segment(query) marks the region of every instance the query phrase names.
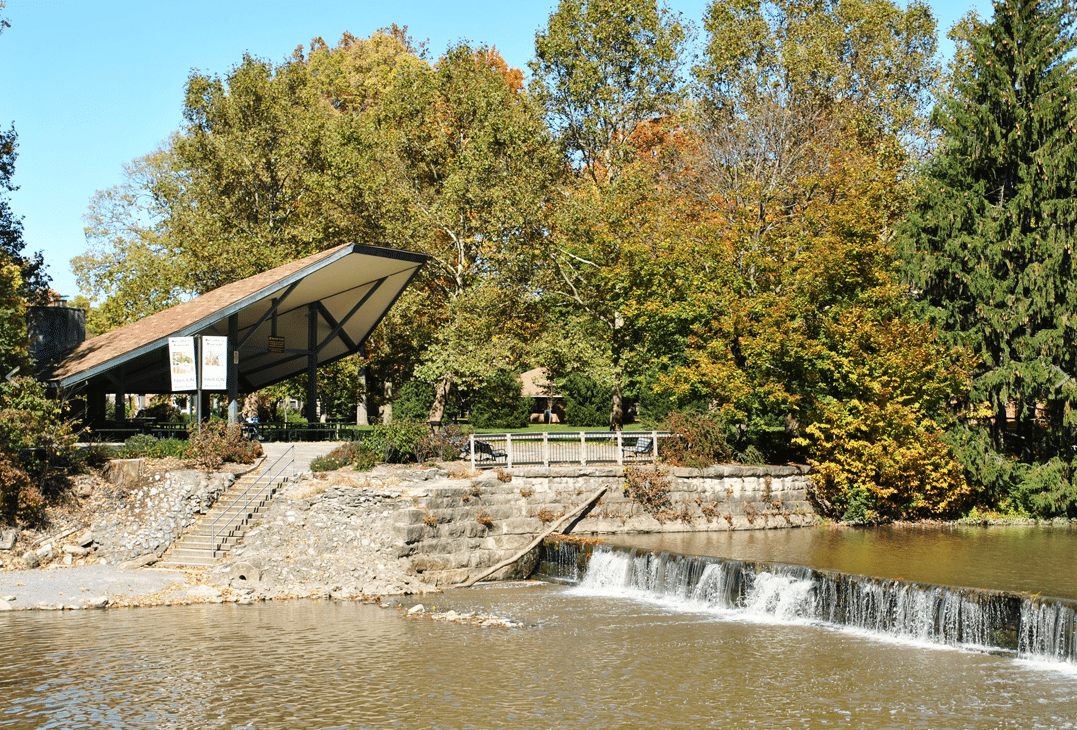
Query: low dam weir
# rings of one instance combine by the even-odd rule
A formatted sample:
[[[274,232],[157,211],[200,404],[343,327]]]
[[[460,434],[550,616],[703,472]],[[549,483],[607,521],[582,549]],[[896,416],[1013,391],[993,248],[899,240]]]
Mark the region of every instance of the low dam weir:
[[[947,586],[865,576],[779,563],[750,562],[617,547],[572,538],[545,540],[536,571],[537,578],[576,584],[581,591],[675,604],[687,610],[724,611],[784,621],[804,621],[856,629],[885,637],[1016,656],[1021,659],[1077,665],[1077,601],[1003,591]]]

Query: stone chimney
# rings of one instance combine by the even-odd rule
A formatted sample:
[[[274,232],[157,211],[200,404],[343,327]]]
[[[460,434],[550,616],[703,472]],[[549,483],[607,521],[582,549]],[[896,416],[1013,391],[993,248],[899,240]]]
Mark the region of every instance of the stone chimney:
[[[27,307],[27,323],[29,338],[29,351],[33,361],[36,376],[46,375],[56,365],[86,339],[86,310],[69,306],[62,301],[57,304],[43,307],[35,306]]]

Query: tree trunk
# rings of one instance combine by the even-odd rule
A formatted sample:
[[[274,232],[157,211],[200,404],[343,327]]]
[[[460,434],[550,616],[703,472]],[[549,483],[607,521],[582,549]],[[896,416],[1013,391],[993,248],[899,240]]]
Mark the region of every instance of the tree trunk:
[[[391,381],[385,381],[383,385],[383,392],[384,398],[381,410],[382,424],[390,424],[392,420],[392,409],[393,389]]]
[[[623,428],[624,417],[623,416],[623,401],[621,391],[619,385],[614,385],[612,392],[612,399],[610,421],[610,431],[621,431]]]
[[[368,420],[368,415],[367,404],[370,399],[368,387],[367,370],[364,362],[366,355],[365,344],[359,349],[358,373],[357,371],[359,386],[362,394],[356,408],[356,419],[357,425],[369,425]]]
[[[996,450],[1000,453],[1006,453],[1005,433],[1007,428],[1007,409],[1005,404],[998,408],[992,430]]]
[[[453,382],[451,374],[446,374],[441,379],[436,386],[435,397],[428,418],[431,423],[441,423],[444,419],[445,409],[451,387]]]

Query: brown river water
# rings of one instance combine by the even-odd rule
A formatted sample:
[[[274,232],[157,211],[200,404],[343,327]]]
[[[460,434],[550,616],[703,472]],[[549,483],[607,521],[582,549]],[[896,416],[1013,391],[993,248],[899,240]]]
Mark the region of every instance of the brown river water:
[[[523,629],[495,629],[405,618],[401,611],[348,602],[298,601],[82,612],[14,612],[0,616],[0,728],[1077,728],[1077,667],[1071,662],[1029,660],[1010,654],[946,646],[761,612],[712,608],[700,603],[604,587],[601,580],[579,585],[499,585],[424,597],[427,608],[485,611],[524,623]],[[779,545],[794,531],[774,532]],[[920,537],[945,543],[950,535]]]

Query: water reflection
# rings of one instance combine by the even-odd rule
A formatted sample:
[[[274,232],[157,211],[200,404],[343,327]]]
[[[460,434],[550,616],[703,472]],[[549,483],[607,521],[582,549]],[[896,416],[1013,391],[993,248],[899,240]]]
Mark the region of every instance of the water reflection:
[[[1077,677],[1024,665],[1009,658],[899,644],[813,626],[749,623],[627,600],[577,596],[560,586],[464,590],[433,598],[440,608],[491,612],[526,622],[524,630],[500,630],[403,619],[397,611],[350,603],[289,602],[242,606],[219,605],[89,613],[21,613],[0,617],[0,727],[515,728],[649,728],[654,727],[1069,728],[1077,717]]]
[[[859,528],[824,527],[776,530],[620,536],[609,540],[613,543],[685,554],[704,555],[762,562],[781,562],[858,574],[949,585],[1034,593],[1077,600],[1077,528],[1070,526],[1008,526],[1004,527],[893,525],[867,529]]]

